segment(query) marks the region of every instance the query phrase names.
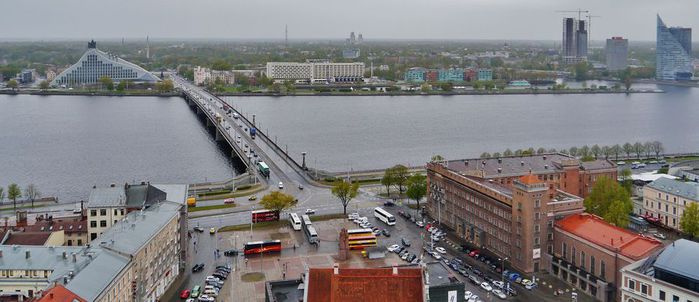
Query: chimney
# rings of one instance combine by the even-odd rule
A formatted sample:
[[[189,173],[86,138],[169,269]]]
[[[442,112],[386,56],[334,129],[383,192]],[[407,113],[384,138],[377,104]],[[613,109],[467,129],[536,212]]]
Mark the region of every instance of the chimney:
[[[333,266],[335,276],[336,275],[340,274],[339,273],[339,264],[335,263]]]
[[[524,166],[524,161],[522,161],[520,162],[521,166]]]
[[[62,257],[64,260],[67,259],[67,252],[65,251],[62,252]]]
[[[77,262],[77,255],[76,253],[72,253],[72,260],[74,263]]]
[[[94,186],[91,188],[96,189],[96,185],[92,185]]]
[[[115,187],[115,183],[111,183],[110,186],[110,187],[114,188]]]
[[[547,158],[547,157],[545,154],[543,157],[543,160],[546,160]]]
[[[548,169],[548,165],[545,165],[544,168],[547,169]]]
[[[500,167],[498,167],[498,173],[502,173],[502,168]]]
[[[52,299],[54,298],[54,293],[52,292],[50,293],[49,294],[49,298]]]
[[[497,159],[497,160],[500,165],[502,163],[502,159],[500,158]]]
[[[25,252],[25,258],[28,259],[30,258],[30,252],[31,251],[27,250]]]
[[[394,275],[398,275],[398,267],[394,265],[392,268],[392,274]]]

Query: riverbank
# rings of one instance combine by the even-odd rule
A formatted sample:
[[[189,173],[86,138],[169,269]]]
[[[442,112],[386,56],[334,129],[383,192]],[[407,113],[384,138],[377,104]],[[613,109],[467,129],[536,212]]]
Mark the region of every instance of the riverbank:
[[[106,96],[129,97],[133,96],[162,97],[173,97],[180,96],[180,93],[176,91],[172,92],[167,92],[161,93],[161,92],[145,90],[117,91],[79,90],[43,90],[45,91],[37,90],[0,90],[0,94],[5,95],[32,95],[45,96],[54,95],[77,96]]]
[[[235,96],[243,96],[247,97],[252,96],[273,97],[296,96],[390,96],[428,96],[437,95],[448,96],[471,95],[543,95],[600,94],[627,94],[650,93],[665,93],[661,90],[632,90],[628,91],[622,90],[599,90],[577,89],[554,90],[511,89],[513,90],[469,91],[453,91],[449,92],[441,91],[422,92],[412,91],[398,91],[376,92],[357,91],[355,92],[306,92],[284,93],[265,92],[243,93],[235,93],[231,92],[215,93],[218,97]]]

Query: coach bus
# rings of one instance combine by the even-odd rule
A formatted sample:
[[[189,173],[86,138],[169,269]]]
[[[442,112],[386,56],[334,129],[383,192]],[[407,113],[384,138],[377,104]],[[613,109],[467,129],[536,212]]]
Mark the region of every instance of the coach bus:
[[[377,244],[377,239],[371,229],[352,229],[347,231],[348,233],[348,243],[349,249],[363,249],[367,247],[376,246]]]
[[[290,213],[289,216],[289,221],[292,228],[296,231],[300,231],[302,228],[301,220],[298,215],[299,214],[294,213]]]
[[[244,245],[244,255],[255,254],[259,254],[267,252],[281,252],[281,240],[270,240],[268,241],[263,241],[249,242]]]
[[[279,211],[269,210],[264,209],[266,210],[256,210],[251,212],[252,218],[251,216],[252,222],[252,223],[256,223],[270,221],[278,221],[279,219]]]
[[[261,161],[257,163],[257,167],[259,171],[263,176],[268,177],[270,172],[269,168],[265,162],[263,161]]]
[[[376,218],[389,225],[390,226],[392,226],[396,224],[396,220],[394,216],[382,208],[377,206],[374,210],[374,214]]]
[[[302,229],[308,240],[310,244],[315,244],[319,243],[318,233],[312,225],[312,223],[309,216],[307,215],[302,215],[301,217]]]

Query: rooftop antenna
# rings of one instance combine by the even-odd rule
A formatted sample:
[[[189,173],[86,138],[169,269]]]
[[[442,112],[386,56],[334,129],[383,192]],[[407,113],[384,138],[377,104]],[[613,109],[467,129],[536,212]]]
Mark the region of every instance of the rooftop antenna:
[[[147,36],[146,43],[146,58],[149,59],[150,59],[150,49],[149,40],[149,36]]]
[[[285,48],[288,48],[288,26],[289,25],[285,24]]]
[[[578,14],[578,20],[581,20],[582,14],[583,13],[588,13],[589,15],[590,11],[588,10],[583,10],[579,8],[576,10],[559,10],[555,12],[564,13],[573,13],[577,12]]]

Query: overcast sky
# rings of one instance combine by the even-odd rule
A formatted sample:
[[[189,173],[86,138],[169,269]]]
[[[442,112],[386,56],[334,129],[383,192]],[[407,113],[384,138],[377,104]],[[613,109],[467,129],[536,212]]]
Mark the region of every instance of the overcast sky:
[[[22,0],[16,1],[8,0],[2,7],[0,18],[0,39],[71,39],[140,38],[148,35],[153,38],[283,39],[285,23],[289,26],[289,39],[319,38],[324,39],[343,39],[352,31],[363,33],[365,39],[482,39],[559,40],[561,36],[561,18],[566,15],[555,10],[587,9],[600,16],[592,21],[592,40],[600,40],[612,36],[623,36],[633,40],[655,41],[655,16],[658,12],[669,26],[692,27],[699,31],[699,1],[695,0],[246,0]]]

